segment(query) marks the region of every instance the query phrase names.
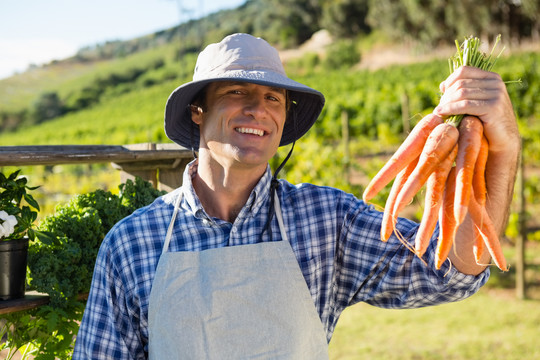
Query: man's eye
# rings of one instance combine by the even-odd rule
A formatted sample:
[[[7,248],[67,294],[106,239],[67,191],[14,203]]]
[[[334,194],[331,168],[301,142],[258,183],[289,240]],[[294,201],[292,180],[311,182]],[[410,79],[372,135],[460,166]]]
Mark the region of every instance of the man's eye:
[[[280,98],[281,97],[269,95],[268,94],[267,98],[272,101],[280,102],[281,101]]]

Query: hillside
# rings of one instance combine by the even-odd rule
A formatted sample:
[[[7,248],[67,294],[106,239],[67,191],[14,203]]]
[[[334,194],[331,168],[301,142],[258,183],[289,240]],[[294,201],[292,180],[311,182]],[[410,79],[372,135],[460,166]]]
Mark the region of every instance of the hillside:
[[[32,68],[21,74],[0,81],[0,132],[26,128],[69,114],[84,110],[102,101],[106,97],[172,81],[177,84],[189,79],[194,57],[206,44],[217,41],[229,33],[244,32],[263,37],[282,51],[283,61],[292,63],[293,71],[302,74],[312,66],[324,62],[330,69],[345,67],[358,70],[366,69],[374,70],[397,64],[406,64],[448,57],[453,51],[452,41],[473,34],[481,34],[485,41],[501,33],[506,44],[539,44],[540,24],[536,16],[530,16],[539,10],[534,2],[515,2],[507,6],[493,6],[492,2],[478,1],[470,4],[448,3],[442,9],[436,2],[404,3],[390,15],[386,9],[393,4],[391,0],[368,2],[319,0],[311,1],[289,0],[248,0],[235,9],[225,10],[166,29],[125,41],[110,41],[81,49],[71,58],[54,61],[44,66]],[[474,22],[469,21],[468,14],[475,14]]]

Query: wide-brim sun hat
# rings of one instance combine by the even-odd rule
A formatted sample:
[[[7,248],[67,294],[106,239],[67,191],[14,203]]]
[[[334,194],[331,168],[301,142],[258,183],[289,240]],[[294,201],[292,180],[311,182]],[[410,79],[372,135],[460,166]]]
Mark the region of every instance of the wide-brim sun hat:
[[[224,38],[221,42],[209,45],[199,54],[196,64],[192,81],[178,87],[172,92],[167,101],[165,111],[165,134],[174,142],[184,147],[199,150],[199,127],[191,119],[191,112],[188,108],[198,93],[208,84],[217,81],[239,81],[286,89],[292,104],[287,117],[294,116],[294,121],[286,121],[283,130],[280,146],[289,144],[303,136],[314,124],[323,108],[325,100],[324,96],[318,91],[288,78],[284,70],[278,51],[264,40],[248,34],[233,34]]]

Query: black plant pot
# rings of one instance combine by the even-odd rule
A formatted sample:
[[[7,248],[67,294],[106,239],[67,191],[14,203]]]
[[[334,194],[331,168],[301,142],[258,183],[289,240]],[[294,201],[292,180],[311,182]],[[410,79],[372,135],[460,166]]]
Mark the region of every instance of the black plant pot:
[[[21,298],[25,296],[26,275],[27,263],[27,259],[29,239],[27,238],[20,239],[7,241],[0,241],[0,300],[7,300]]]

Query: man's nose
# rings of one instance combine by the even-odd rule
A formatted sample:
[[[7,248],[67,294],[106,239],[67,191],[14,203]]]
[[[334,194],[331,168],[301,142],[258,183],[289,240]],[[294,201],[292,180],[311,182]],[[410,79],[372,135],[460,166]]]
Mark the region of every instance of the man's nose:
[[[254,95],[247,97],[246,102],[244,107],[244,111],[247,115],[251,115],[255,117],[262,115],[266,113],[266,107],[263,96],[255,95]]]

